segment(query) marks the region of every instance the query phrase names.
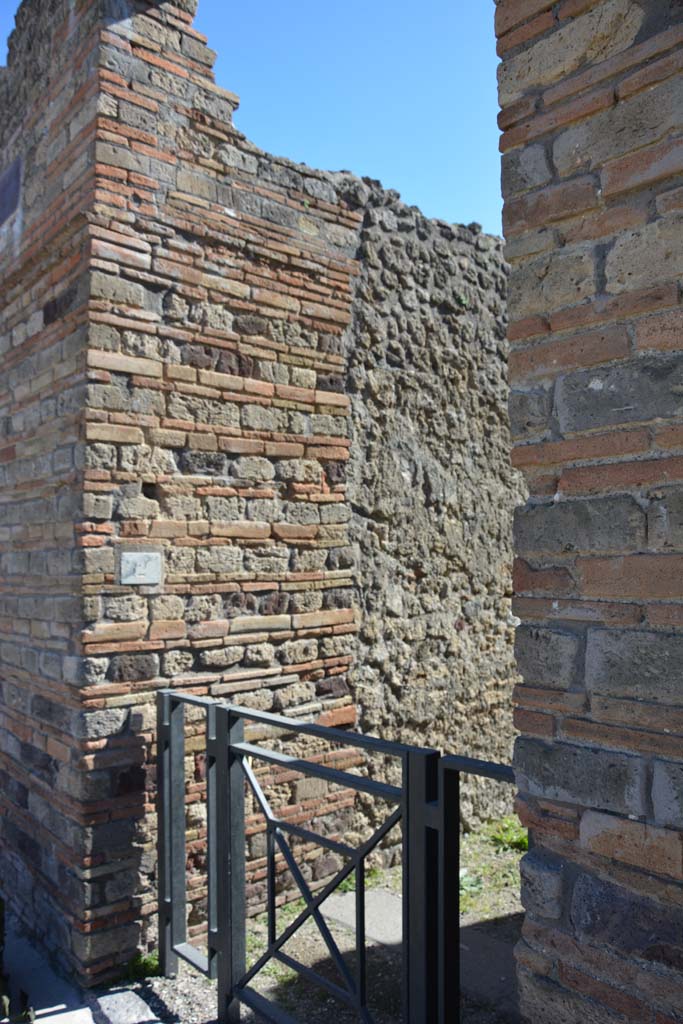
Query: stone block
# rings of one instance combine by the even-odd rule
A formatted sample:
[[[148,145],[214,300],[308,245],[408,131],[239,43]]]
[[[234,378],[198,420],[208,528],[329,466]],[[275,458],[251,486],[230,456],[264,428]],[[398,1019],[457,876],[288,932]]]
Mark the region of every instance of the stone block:
[[[645,513],[631,496],[618,496],[527,505],[515,511],[514,530],[516,549],[519,554],[542,553],[561,553],[579,551],[637,550],[644,546],[646,538]]]
[[[91,276],[91,292],[93,298],[103,299],[133,307],[144,308],[145,302],[145,290],[142,285],[114,276],[103,273],[99,271],[94,271]]]
[[[526,685],[530,686],[562,690],[570,689],[580,681],[583,667],[583,639],[581,635],[565,630],[544,628],[527,625],[522,625],[516,630],[515,651],[518,669],[523,676]]]
[[[544,146],[540,144],[532,145],[504,154],[502,160],[502,171],[503,193],[505,197],[541,187],[551,181],[552,175]]]
[[[607,292],[617,294],[629,290],[641,289],[678,279],[683,273],[683,247],[679,244],[683,231],[683,214],[672,213],[643,226],[620,234],[607,255],[605,269]]]
[[[147,653],[139,654],[118,654],[111,657],[109,674],[113,682],[136,682],[154,678],[159,675],[159,655]]]
[[[214,668],[218,669],[231,667],[241,662],[245,653],[245,648],[240,646],[231,646],[223,648],[214,648],[209,650],[201,651],[199,657],[201,664],[207,668]],[[175,652],[179,654],[182,652]]]
[[[683,932],[683,909],[668,899],[658,900],[647,898],[633,891],[583,872],[577,879],[573,891],[570,910],[571,920],[579,941],[608,947],[629,958],[637,957],[661,968],[678,966],[683,950],[681,936]]]
[[[521,319],[537,314],[545,313],[578,303],[595,294],[596,287],[595,280],[594,251],[592,246],[585,245],[559,249],[516,263],[511,270],[508,297],[511,319]]]
[[[499,67],[499,99],[501,106],[506,106],[523,96],[530,89],[549,85],[570,74],[586,63],[598,62],[623,51],[633,42],[644,19],[643,7],[632,0],[604,0],[592,10],[568,22],[551,34],[528,46],[519,53],[505,60]]]
[[[605,163],[658,141],[679,130],[681,121],[681,104],[683,100],[683,81],[677,76],[601,112],[568,128],[557,137],[553,146],[553,161],[561,177],[567,177],[580,171],[601,167]]]
[[[661,761],[654,761],[652,787],[652,801],[654,817],[658,824],[679,830],[683,830],[683,764]],[[676,834],[679,839],[681,834]]]
[[[521,878],[521,900],[526,911],[536,917],[558,920],[561,916],[563,907],[563,885],[562,862],[548,854],[532,850],[523,857],[520,864]]]
[[[221,574],[229,574],[237,572],[242,568],[243,551],[237,546],[222,545],[208,548],[200,548],[197,552],[197,568],[199,572],[207,572]]]
[[[656,702],[683,707],[683,636],[658,632],[590,629],[587,636],[586,661],[586,687],[590,692],[604,696],[640,701]],[[637,719],[637,705],[634,705],[634,719]]]
[[[275,648],[272,644],[266,643],[261,643],[248,645],[244,651],[244,659],[246,665],[253,666],[260,666],[267,667],[272,665],[275,655]]]
[[[509,408],[510,424],[513,437],[517,440],[527,440],[541,436],[548,432],[551,426],[552,402],[552,388],[539,387],[532,390],[521,390],[513,389],[509,396]]]
[[[638,423],[655,419],[679,417],[683,415],[683,355],[677,353],[651,354],[611,366],[577,371],[560,378],[556,385],[556,410],[561,432],[581,431],[633,422],[635,409]]]
[[[273,479],[275,475],[275,469],[271,461],[267,459],[258,457],[243,457],[235,460],[233,467],[233,472],[235,476],[249,480],[258,481],[269,481]]]
[[[683,551],[683,490],[676,487],[655,492],[650,495],[651,499],[647,514],[648,547],[660,550],[670,550]]]
[[[517,782],[521,792],[547,799],[582,805],[620,814],[641,816],[645,813],[647,771],[642,760],[633,756],[560,742],[551,744],[540,740],[523,737],[516,741],[514,762]]]

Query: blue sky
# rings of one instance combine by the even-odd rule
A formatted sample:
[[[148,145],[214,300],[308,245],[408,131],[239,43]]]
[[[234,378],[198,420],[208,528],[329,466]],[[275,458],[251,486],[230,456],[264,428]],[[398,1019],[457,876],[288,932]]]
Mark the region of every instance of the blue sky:
[[[416,18],[415,0],[346,0],[342,6],[314,0],[262,0],[257,4],[233,3],[228,0],[200,0],[196,26],[208,35],[210,44],[219,54],[216,71],[219,83],[242,97],[235,123],[254,143],[271,152],[324,169],[346,169],[381,180],[386,187],[396,188],[407,202],[419,206],[427,215],[455,222],[479,221],[489,232],[500,233],[500,197],[493,0],[423,0]],[[0,63],[5,61],[4,42],[13,24],[14,0],[0,0]]]

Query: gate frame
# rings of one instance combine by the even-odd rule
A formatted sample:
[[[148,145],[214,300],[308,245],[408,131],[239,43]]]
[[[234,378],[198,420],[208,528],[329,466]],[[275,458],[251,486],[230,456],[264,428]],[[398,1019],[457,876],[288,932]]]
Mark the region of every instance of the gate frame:
[[[393,742],[241,707],[216,699],[165,689],[158,692],[158,839],[160,964],[163,975],[176,976],[179,958],[218,983],[218,1024],[239,1024],[241,1004],[251,1007],[272,1024],[298,1024],[293,1018],[249,987],[248,983],[272,957],[283,959],[279,948],[312,916],[343,974],[342,958],[317,909],[350,874],[356,872],[356,931],[357,979],[345,991],[287,956],[288,965],[354,1007],[362,1024],[372,1024],[365,984],[364,859],[395,825],[401,823],[403,844],[403,1024],[452,1024],[459,1012],[460,990],[459,943],[459,806],[461,774],[473,774],[514,785],[514,773],[511,767]],[[356,849],[275,818],[247,759],[253,757],[396,803],[397,808],[371,838]],[[186,705],[206,710],[207,787],[208,956],[188,942],[186,914],[184,731]],[[398,787],[244,742],[245,720],[402,759],[402,785]],[[245,781],[251,786],[267,823],[269,947],[252,968],[246,970],[245,848]],[[282,833],[288,832],[337,848],[351,860],[314,897],[297,868]],[[307,906],[281,936],[276,936],[274,868],[276,844],[281,847]]]

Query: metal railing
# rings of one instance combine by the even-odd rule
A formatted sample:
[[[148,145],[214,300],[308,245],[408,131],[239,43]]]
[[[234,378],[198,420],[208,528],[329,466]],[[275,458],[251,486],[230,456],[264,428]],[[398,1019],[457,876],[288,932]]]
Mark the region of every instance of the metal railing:
[[[452,1024],[459,1012],[459,803],[461,774],[474,774],[514,784],[512,768],[461,757],[443,757],[433,750],[404,745],[164,689],[158,696],[159,894],[161,970],[166,975],[175,975],[179,957],[218,983],[218,1024],[238,1024],[242,1004],[272,1024],[298,1023],[249,984],[270,960],[279,961],[354,1009],[361,1024],[374,1024],[367,997],[364,882],[365,859],[394,827],[401,825],[403,861],[403,1024]],[[252,766],[252,759],[373,796],[396,806],[370,838],[357,848],[287,821],[273,811]],[[208,909],[208,953],[203,953],[187,940],[186,910],[185,825],[185,707],[200,706],[206,713]],[[244,741],[244,720],[401,760],[402,783],[399,787]],[[245,843],[245,779],[266,821],[268,946],[250,969],[246,968]],[[354,873],[356,886],[356,959],[352,974],[320,910],[322,902]],[[314,896],[288,843],[288,835],[315,843],[346,858],[348,862]],[[338,985],[284,953],[283,946],[309,919],[315,922],[341,978]],[[278,849],[300,892],[306,906],[279,936],[276,924],[275,862]]]

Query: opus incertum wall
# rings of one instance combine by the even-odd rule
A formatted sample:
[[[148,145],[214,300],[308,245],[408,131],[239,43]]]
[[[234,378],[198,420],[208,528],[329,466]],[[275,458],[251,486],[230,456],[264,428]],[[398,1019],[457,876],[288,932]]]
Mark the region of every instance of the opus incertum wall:
[[[667,0],[502,0],[497,4],[506,250],[511,265],[510,322],[514,463],[524,471],[532,497],[516,518],[515,610],[524,623],[518,632],[518,663],[525,682],[517,691],[519,813],[532,831],[535,846],[523,865],[523,898],[528,913],[518,957],[524,1011],[535,1024],[576,1021],[672,1023],[683,1019],[683,386],[681,279],[683,268],[683,7]]]
[[[374,184],[310,170],[259,152],[231,124],[237,99],[213,83],[213,54],[192,26],[195,0],[173,4],[135,0],[24,0],[0,83],[0,887],[32,932],[86,982],[113,976],[138,948],[155,945],[154,695],[169,684],[338,725],[360,724],[403,739],[429,737],[467,753],[507,757],[511,743],[512,634],[509,579],[511,510],[521,492],[507,461],[505,286],[501,243],[476,229],[431,223]],[[191,929],[201,928],[204,900],[201,742],[189,737],[188,856]],[[249,907],[257,908],[263,889],[263,827],[250,818]],[[287,812],[305,815],[321,808],[321,793],[295,785]],[[306,848],[303,870],[313,887],[336,867]],[[340,831],[363,827],[352,804],[341,797],[335,807]],[[493,809],[488,793],[471,792],[469,819]],[[481,495],[497,507],[489,521],[481,516]]]

